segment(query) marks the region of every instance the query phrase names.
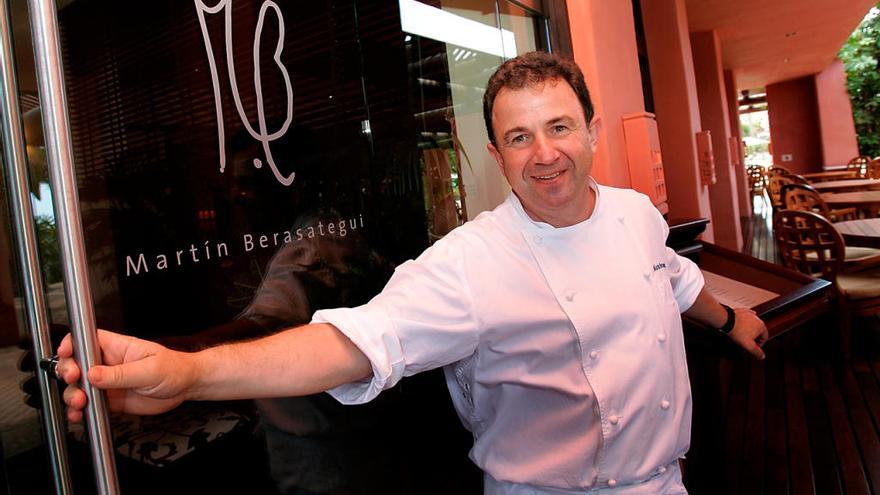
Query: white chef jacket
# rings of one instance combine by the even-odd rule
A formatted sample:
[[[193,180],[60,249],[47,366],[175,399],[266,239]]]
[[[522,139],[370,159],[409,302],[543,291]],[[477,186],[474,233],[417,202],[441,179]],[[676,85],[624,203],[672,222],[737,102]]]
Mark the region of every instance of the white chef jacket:
[[[590,219],[561,229],[530,219],[513,193],[505,203],[454,230],[414,260],[401,264],[383,291],[363,307],[317,311],[312,322],[330,322],[351,339],[371,361],[374,375],[367,381],[344,385],[329,392],[343,403],[367,402],[405,376],[444,365],[454,407],[476,441],[469,457],[486,473],[486,494],[566,494],[590,491],[633,493],[683,493],[676,463],[688,450],[691,424],[691,402],[680,313],[692,305],[704,283],[697,265],[664,246],[669,227],[647,198],[633,191],[592,184],[598,199]]]

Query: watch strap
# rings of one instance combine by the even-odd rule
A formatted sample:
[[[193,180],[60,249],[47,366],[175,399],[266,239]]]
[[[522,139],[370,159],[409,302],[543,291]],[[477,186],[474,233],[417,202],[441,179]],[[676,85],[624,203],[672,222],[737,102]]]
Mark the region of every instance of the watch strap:
[[[733,329],[735,325],[736,321],[735,311],[728,305],[722,304],[722,306],[725,310],[727,314],[727,319],[723,326],[719,327],[718,330],[725,335],[729,335]]]

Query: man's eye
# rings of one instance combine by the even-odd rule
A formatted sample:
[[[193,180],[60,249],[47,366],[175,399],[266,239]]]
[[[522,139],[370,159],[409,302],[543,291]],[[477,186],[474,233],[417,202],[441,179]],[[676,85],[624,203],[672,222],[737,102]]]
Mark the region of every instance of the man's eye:
[[[527,138],[526,135],[516,135],[510,139],[510,144],[520,144],[526,142]]]
[[[568,127],[564,125],[555,125],[553,128],[554,133],[558,134],[567,132],[568,131]]]

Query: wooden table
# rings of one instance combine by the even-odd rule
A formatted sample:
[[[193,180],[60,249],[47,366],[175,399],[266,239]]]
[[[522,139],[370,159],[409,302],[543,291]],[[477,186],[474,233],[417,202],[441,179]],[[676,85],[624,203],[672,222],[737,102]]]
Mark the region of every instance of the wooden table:
[[[847,170],[838,170],[834,171],[829,171],[810,173],[799,174],[811,182],[818,182],[842,179],[855,178],[856,174],[855,171]]]
[[[843,236],[845,243],[849,246],[856,246],[880,248],[880,218],[872,218],[838,222],[833,224],[835,228]]]
[[[880,191],[860,191],[840,193],[833,193],[823,194],[822,196],[828,206],[832,208],[838,208],[855,207],[861,209],[880,208]]]
[[[870,179],[855,179],[851,180],[841,180],[813,183],[812,187],[820,193],[837,192],[864,190],[880,190],[880,180]]]

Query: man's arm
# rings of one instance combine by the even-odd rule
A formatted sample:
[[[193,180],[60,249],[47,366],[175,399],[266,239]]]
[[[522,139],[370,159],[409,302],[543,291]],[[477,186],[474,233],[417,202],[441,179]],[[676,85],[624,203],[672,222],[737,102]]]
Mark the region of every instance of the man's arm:
[[[314,324],[292,329],[254,341],[224,345],[193,353],[174,351],[155,343],[106,331],[98,331],[98,342],[104,357],[104,365],[89,369],[88,379],[92,385],[108,391],[108,400],[112,409],[137,414],[156,414],[172,409],[185,400],[215,400],[308,395],[365,378],[371,374],[371,364],[365,355],[334,326],[327,324]],[[80,370],[74,361],[70,336],[66,336],[58,350],[59,357],[58,373],[68,386],[64,393],[70,421],[80,421],[86,402],[85,393],[76,385],[80,377]]]
[[[765,323],[750,309],[746,308],[735,308],[736,323],[728,336],[735,342],[758,359],[764,359],[765,355],[761,347],[767,340],[769,336]],[[724,325],[728,317],[725,309],[704,286],[696,300],[688,310],[684,312],[685,315],[713,328],[719,328]]]

